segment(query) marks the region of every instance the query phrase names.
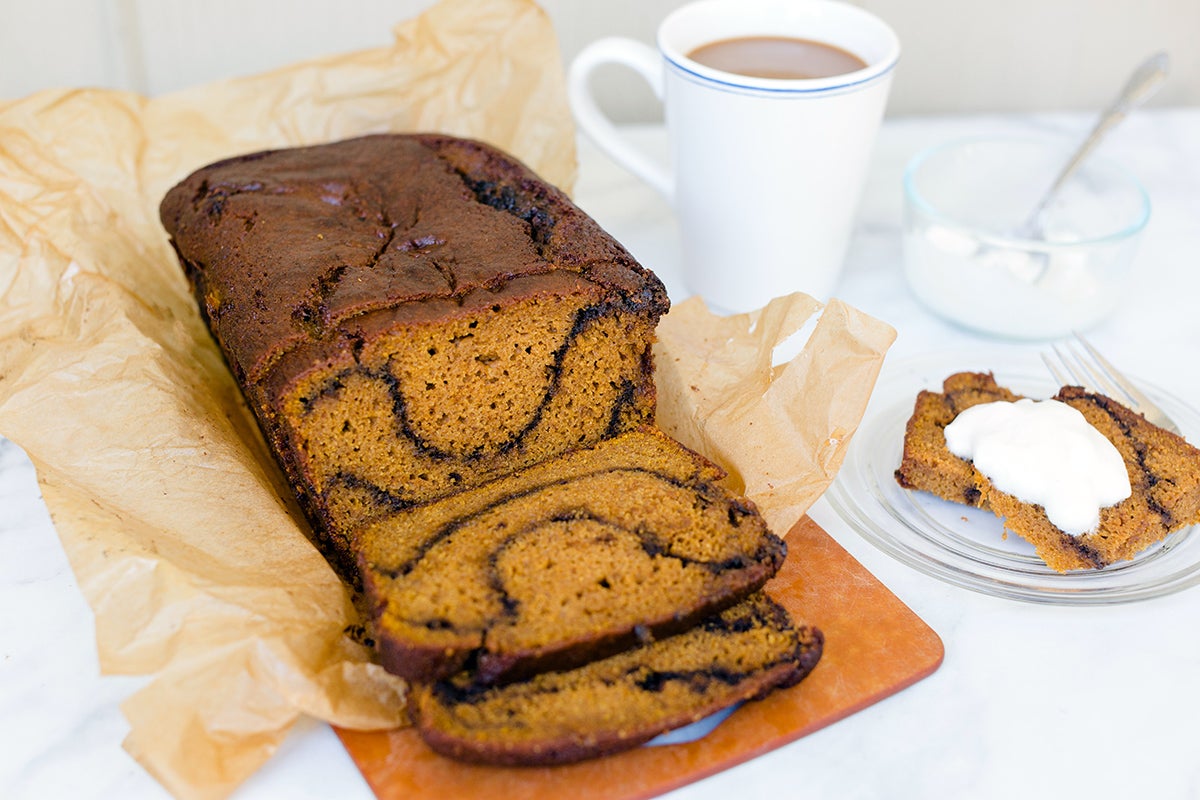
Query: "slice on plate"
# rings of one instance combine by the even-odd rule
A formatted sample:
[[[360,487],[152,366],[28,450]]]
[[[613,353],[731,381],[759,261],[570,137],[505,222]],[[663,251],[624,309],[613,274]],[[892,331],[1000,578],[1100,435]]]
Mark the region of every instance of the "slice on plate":
[[[1099,527],[1081,535],[1068,534],[1052,523],[1041,505],[1029,503],[996,488],[973,464],[950,453],[943,430],[964,410],[980,403],[1021,399],[1015,393],[997,384],[992,374],[963,372],[946,378],[942,393],[920,391],[906,428],[902,461],[894,476],[902,487],[930,492],[947,500],[988,509],[1004,519],[1005,527],[1030,542],[1044,561],[1056,571],[1102,567],[1131,558],[1176,530],[1200,522],[1200,451],[1179,436],[1157,426],[1111,398],[1073,386],[1063,387],[1053,398],[1078,410],[1116,449],[1125,462],[1132,492],[1128,498],[1100,510]]]

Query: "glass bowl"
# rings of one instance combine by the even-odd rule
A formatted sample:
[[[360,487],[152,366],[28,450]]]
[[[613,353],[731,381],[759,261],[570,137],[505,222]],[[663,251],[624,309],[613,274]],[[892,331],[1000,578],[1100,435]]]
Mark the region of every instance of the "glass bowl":
[[[1071,177],[1042,216],[1044,233],[1040,239],[1021,234],[1022,227],[1078,142],[1050,137],[960,139],[922,152],[911,160],[903,178],[905,209],[903,246],[906,278],[916,297],[935,313],[970,329],[1014,339],[1050,339],[1094,325],[1115,309],[1128,282],[1138,241],[1150,215],[1150,202],[1144,189],[1131,174],[1110,161],[1093,156]]]

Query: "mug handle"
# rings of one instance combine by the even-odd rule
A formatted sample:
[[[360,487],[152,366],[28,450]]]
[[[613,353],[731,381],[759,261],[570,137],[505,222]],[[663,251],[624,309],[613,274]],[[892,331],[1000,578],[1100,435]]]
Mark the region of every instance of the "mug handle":
[[[638,41],[619,37],[611,37],[598,40],[584,48],[572,62],[568,75],[568,97],[572,112],[583,131],[614,160],[651,186],[669,201],[673,199],[673,181],[668,170],[624,139],[611,121],[599,108],[590,90],[589,80],[593,71],[602,64],[615,63],[630,67],[645,79],[659,100],[663,99],[664,82],[662,61],[656,50]]]

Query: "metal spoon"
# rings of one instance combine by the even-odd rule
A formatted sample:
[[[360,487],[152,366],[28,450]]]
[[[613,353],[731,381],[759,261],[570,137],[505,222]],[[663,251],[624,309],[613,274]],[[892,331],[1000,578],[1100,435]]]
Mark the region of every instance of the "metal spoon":
[[[1089,134],[1060,172],[1018,231],[1019,238],[1036,240],[1044,238],[1043,215],[1058,192],[1079,166],[1096,147],[1106,134],[1155,93],[1169,73],[1170,61],[1167,52],[1159,52],[1144,62],[1131,74],[1126,84],[1113,102],[1103,111]]]

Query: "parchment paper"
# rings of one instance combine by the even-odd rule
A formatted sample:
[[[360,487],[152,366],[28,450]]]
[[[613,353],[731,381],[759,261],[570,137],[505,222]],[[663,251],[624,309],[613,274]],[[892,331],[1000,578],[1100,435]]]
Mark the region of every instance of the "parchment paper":
[[[896,336],[893,328],[834,298],[824,306],[812,297],[799,293],[775,299],[761,310],[727,317],[713,316],[698,297],[676,305],[660,324],[655,354],[659,426],[679,440],[708,457],[729,471],[728,484],[753,499],[772,529],[782,536],[790,530],[836,477],[851,437],[862,418],[884,356]],[[777,364],[780,355],[797,354]]]
[[[97,645],[103,673],[153,675],[151,682],[122,706],[131,726],[126,748],[177,797],[223,798],[267,759],[302,713],[353,729],[402,725],[404,685],[378,668],[348,630],[358,622],[348,593],[305,537],[303,524],[197,311],[156,214],[164,190],[193,169],[220,157],[267,147],[304,144],[378,131],[439,130],[486,140],[517,155],[547,179],[569,189],[574,177],[574,130],[567,110],[559,52],[546,16],[530,0],[447,0],[397,29],[394,46],[314,62],[156,98],[99,90],[50,91],[0,106],[0,432],[23,447],[37,467],[40,486],[81,589],[95,613]],[[714,318],[693,302],[682,304],[664,322],[659,358],[663,423],[732,471],[780,531],[786,531],[828,483],[857,422],[892,334],[888,327],[837,303],[828,305],[801,359],[783,369],[770,368],[770,350],[784,329],[801,324],[818,308],[811,299],[795,296],[751,317]]]

